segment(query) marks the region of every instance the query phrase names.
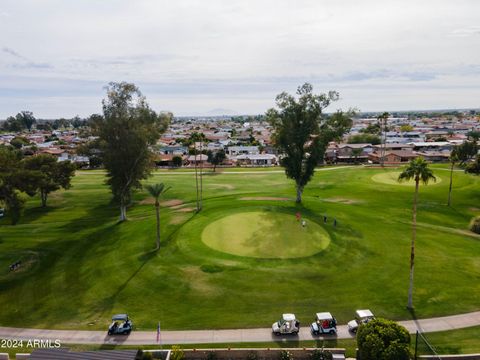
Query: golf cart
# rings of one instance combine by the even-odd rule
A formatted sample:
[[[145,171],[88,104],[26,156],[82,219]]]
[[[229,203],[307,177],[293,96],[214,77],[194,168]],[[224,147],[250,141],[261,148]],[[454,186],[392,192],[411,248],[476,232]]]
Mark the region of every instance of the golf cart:
[[[365,324],[369,322],[371,320],[375,318],[373,314],[370,310],[357,310],[355,319],[348,322],[348,330],[351,332],[356,333],[358,329],[358,328],[361,324]]]
[[[298,334],[299,330],[300,323],[296,318],[294,314],[283,314],[281,319],[273,324],[272,327],[272,331],[275,335],[290,334]]]
[[[313,335],[328,334],[334,335],[337,331],[336,326],[337,323],[335,318],[328,312],[322,312],[316,314],[316,319],[311,325],[311,332]]]
[[[112,322],[108,330],[108,335],[118,335],[116,334],[129,335],[132,330],[133,325],[127,314],[117,314],[112,317]]]

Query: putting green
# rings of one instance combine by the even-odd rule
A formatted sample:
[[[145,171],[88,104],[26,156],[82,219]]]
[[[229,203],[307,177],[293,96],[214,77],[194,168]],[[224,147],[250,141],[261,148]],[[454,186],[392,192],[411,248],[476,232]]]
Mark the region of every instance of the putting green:
[[[398,178],[401,173],[402,172],[381,172],[383,173],[376,174],[372,176],[372,180],[378,183],[382,183],[392,185],[410,186],[414,186],[416,181],[412,180],[408,181],[398,182]],[[436,181],[437,182],[431,181],[429,181],[428,185],[433,185],[438,184],[443,180],[436,174],[435,173]],[[424,185],[422,184],[424,183],[420,182],[420,186]]]
[[[309,219],[305,219],[306,223],[304,228],[294,215],[275,212],[259,211],[244,212],[226,216],[207,225],[202,232],[202,241],[208,246],[216,250],[234,255],[258,258],[299,258],[313,255],[325,249],[330,244],[330,236],[322,227]]]

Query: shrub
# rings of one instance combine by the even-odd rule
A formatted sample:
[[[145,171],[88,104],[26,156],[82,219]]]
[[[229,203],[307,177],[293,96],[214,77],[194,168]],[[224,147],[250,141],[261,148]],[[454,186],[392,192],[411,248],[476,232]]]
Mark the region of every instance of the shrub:
[[[170,359],[173,360],[183,360],[185,356],[184,357],[184,353],[180,347],[176,345],[173,345],[171,349]]]
[[[333,358],[332,354],[331,353],[327,351],[321,350],[315,349],[317,350],[312,351],[310,355],[310,360],[332,360]]]
[[[143,352],[142,356],[142,360],[153,360],[153,357],[151,352]]]
[[[476,216],[478,217],[473,218],[470,223],[470,230],[475,233],[480,234],[480,216]]]
[[[215,352],[211,351],[206,354],[205,360],[216,360],[217,358],[217,354]]]
[[[280,360],[293,360],[293,358],[292,354],[288,351],[283,350],[282,352],[281,350],[280,356]]]
[[[362,360],[410,360],[410,355],[409,347],[410,341],[410,335],[406,329],[392,321],[378,318],[359,327],[357,334],[357,343],[359,351],[359,358]]]

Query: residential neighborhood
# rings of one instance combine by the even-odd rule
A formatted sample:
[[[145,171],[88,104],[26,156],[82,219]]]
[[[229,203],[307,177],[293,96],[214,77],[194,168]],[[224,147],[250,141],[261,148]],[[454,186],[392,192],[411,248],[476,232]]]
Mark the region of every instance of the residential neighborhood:
[[[378,122],[375,116],[364,117],[360,115],[354,118],[351,130],[340,140],[329,143],[324,158],[325,164],[379,164],[382,160],[382,148],[384,152],[384,165],[393,165],[405,163],[417,157],[422,157],[432,163],[448,162],[452,149],[468,140],[470,135],[480,134],[480,114],[474,111],[457,111],[452,114],[428,114],[406,115],[402,117],[388,117],[388,129],[385,133],[385,144],[349,142],[364,133]],[[154,147],[156,165],[160,168],[192,167],[196,164],[205,167],[212,167],[207,153],[225,152],[226,156],[218,167],[266,167],[280,165],[281,156],[272,144],[271,135],[273,130],[266,120],[258,120],[259,116],[225,117],[213,118],[176,118]],[[65,121],[66,126],[56,130],[40,130],[34,125],[30,131],[11,132],[7,131],[0,133],[0,144],[9,144],[19,138],[26,139],[20,146],[26,155],[44,153],[56,156],[59,161],[69,160],[86,169],[102,166],[96,162],[90,163],[90,157],[82,151],[82,145],[95,140],[95,136],[90,135],[85,127],[74,128],[69,121]],[[188,139],[194,133],[204,134],[204,141],[188,144]],[[380,141],[380,132],[378,128],[376,133],[372,134]],[[38,124],[50,122],[42,119]],[[88,124],[88,118],[83,123]]]

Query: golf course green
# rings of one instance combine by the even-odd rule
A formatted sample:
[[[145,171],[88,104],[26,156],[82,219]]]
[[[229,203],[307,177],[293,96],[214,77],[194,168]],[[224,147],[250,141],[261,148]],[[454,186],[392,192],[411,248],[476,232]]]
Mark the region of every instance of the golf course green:
[[[290,214],[284,214],[272,211],[254,211],[234,214],[222,218],[211,223],[203,230],[202,241],[213,249],[234,255],[261,258],[277,258],[282,259],[303,257],[313,255],[321,251],[327,247],[330,241],[328,233],[319,225],[314,222],[298,219]]]
[[[137,330],[155,330],[159,320],[163,329],[205,329],[267,327],[283,313],[292,311],[304,325],[313,319],[315,312],[330,311],[341,324],[351,319],[356,309],[369,308],[378,316],[394,319],[411,319],[411,314],[406,309],[409,275],[413,186],[398,186],[396,182],[376,182],[377,177],[396,177],[401,168],[386,169],[351,166],[319,169],[305,189],[302,204],[296,204],[294,183],[279,169],[218,169],[203,176],[203,209],[196,214],[195,177],[191,169],[157,171],[145,183],[164,183],[171,188],[161,200],[161,243],[159,252],[155,252],[155,204],[144,189],[135,193],[132,204],[128,209],[128,221],[118,223],[119,209],[112,201],[103,171],[77,171],[71,189],[50,194],[46,208],[42,208],[38,197],[28,198],[24,215],[19,223],[12,227],[5,218],[0,220],[0,326],[42,328],[106,330],[113,313],[129,313]],[[432,165],[433,172],[442,181],[419,187],[414,295],[415,315],[420,318],[453,314],[480,310],[480,237],[470,232],[467,227],[472,217],[480,214],[480,178],[460,171],[453,173],[452,207],[446,206],[450,174],[446,165]],[[9,272],[9,265],[21,260],[21,267]],[[307,222],[304,228],[296,218],[297,212]]]

